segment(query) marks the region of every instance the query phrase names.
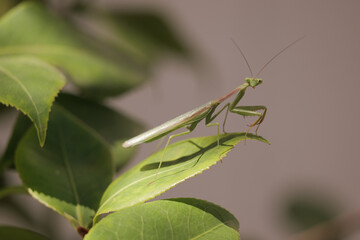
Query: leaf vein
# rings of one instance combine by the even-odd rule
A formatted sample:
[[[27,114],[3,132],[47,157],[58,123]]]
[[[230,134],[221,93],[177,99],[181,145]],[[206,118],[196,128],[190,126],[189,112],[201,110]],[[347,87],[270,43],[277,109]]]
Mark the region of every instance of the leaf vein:
[[[209,233],[222,226],[223,226],[223,224],[219,224],[217,225],[216,225],[210,229],[206,231],[205,231],[197,236],[193,238],[190,238],[193,240],[198,239],[203,236]]]
[[[77,206],[80,206],[80,200],[79,196],[75,182],[73,174],[71,170],[70,164],[68,160],[67,152],[65,148],[65,142],[63,137],[62,132],[59,128],[58,131],[60,140],[61,150],[68,178],[69,181],[71,186],[71,189],[74,195]],[[82,218],[82,212],[80,211],[76,211],[78,217],[81,224],[83,223]]]
[[[1,71],[6,75],[7,75],[17,83],[18,83],[30,100],[36,112],[38,119],[39,130],[43,129],[42,128],[41,122],[40,119],[40,114],[38,109],[30,93],[29,92],[20,80],[14,75],[9,71],[5,69],[1,66],[0,67],[0,71]],[[30,115],[29,117],[31,117]]]

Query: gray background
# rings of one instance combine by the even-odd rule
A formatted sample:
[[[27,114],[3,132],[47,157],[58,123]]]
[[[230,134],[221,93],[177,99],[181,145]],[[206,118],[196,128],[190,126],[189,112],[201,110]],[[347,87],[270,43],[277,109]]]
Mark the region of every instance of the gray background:
[[[201,72],[179,60],[170,57],[161,62],[154,71],[152,82],[115,100],[109,101],[111,105],[143,122],[150,128],[206,102],[221,96],[242,83],[249,73],[245,63],[231,41],[231,37],[241,46],[255,72],[271,57],[290,42],[304,34],[306,38],[288,50],[273,62],[261,75],[265,82],[254,90],[249,89],[241,103],[248,105],[267,105],[268,114],[258,133],[270,140],[271,145],[248,141],[246,145],[240,143],[224,161],[201,174],[178,185],[159,198],[184,197],[200,198],[219,204],[233,213],[239,220],[241,234],[269,240],[284,239],[290,234],[282,227],[279,215],[282,201],[295,192],[302,191],[315,193],[338,205],[344,214],[359,209],[360,196],[358,186],[359,179],[359,128],[360,52],[360,13],[360,2],[355,0],[332,1],[310,0],[293,1],[285,0],[255,0],[251,1],[227,0],[218,1],[212,0],[132,0],[112,1],[108,0],[100,3],[121,8],[146,7],[162,10],[182,36],[204,59]],[[245,131],[250,121],[236,115],[228,120],[227,131]],[[132,165],[142,160],[154,150],[156,143],[142,145]],[[216,129],[200,126],[190,137],[216,134]],[[4,129],[1,135],[5,138],[8,131]],[[70,223],[63,226],[71,231]],[[358,239],[358,235],[350,239]]]

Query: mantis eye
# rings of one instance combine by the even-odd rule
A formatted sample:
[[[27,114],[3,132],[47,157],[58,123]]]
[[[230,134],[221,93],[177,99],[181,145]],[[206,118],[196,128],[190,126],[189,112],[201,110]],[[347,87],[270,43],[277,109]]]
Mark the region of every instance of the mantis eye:
[[[262,83],[262,79],[256,79],[254,78],[249,81],[249,85],[252,87],[256,87],[258,85]]]

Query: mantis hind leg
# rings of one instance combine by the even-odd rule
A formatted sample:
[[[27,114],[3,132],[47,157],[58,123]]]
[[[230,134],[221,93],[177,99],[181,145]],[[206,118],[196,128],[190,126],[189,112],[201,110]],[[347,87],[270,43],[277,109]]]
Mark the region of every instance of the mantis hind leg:
[[[220,153],[220,142],[219,140],[220,132],[219,122],[211,123],[222,111],[226,109],[226,114],[223,123],[222,128],[223,126],[223,132],[226,133],[225,130],[225,125],[227,117],[230,107],[230,103],[228,103],[220,109],[216,114],[212,114],[214,113],[216,108],[218,105],[219,104],[214,105],[207,115],[205,121],[205,126],[208,127],[213,126],[217,126],[217,145],[218,157],[221,162]]]
[[[219,139],[220,132],[219,128],[220,130],[219,123],[217,122],[213,123],[204,125],[207,127],[216,126],[217,126],[217,147],[218,157],[221,162],[222,162],[221,158],[220,157],[220,148],[219,150],[220,146]]]
[[[147,184],[151,184],[157,180],[157,177],[160,169],[162,165],[163,160],[165,156],[167,148],[170,142],[173,138],[188,134],[189,132],[190,134],[191,130],[190,130],[180,133],[169,136],[168,140],[165,146],[162,154],[161,159],[159,163],[157,170],[156,168],[155,179],[149,183]]]
[[[190,133],[194,130],[197,125],[201,120],[199,120],[192,123],[188,126],[187,127],[188,131],[183,132],[169,136],[169,137],[163,151],[162,156],[157,169],[156,172],[155,176],[155,180],[149,183],[150,184],[156,181],[158,173],[160,169],[166,153],[167,149],[168,146],[170,142],[173,138],[185,135]]]
[[[180,133],[169,136],[169,137],[164,149],[161,160],[157,169],[158,170],[160,169],[164,158],[166,153],[167,148],[170,142],[173,138],[188,134],[192,131],[190,130]]]
[[[157,151],[159,149],[163,142],[165,138],[165,135],[163,138],[162,136],[159,142],[156,146],[154,150],[153,149],[153,153]]]

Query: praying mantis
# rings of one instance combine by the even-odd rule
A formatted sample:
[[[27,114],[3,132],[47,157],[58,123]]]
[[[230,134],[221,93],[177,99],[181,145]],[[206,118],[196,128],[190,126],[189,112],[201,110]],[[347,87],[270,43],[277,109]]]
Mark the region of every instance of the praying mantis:
[[[162,157],[158,169],[160,168],[168,145],[173,138],[188,134],[193,131],[200,122],[205,118],[205,126],[209,127],[212,126],[217,126],[218,138],[217,137],[218,146],[219,148],[219,122],[212,123],[213,120],[222,112],[226,109],[225,117],[222,126],[224,134],[225,132],[225,124],[229,112],[238,114],[245,117],[250,116],[254,116],[258,117],[249,127],[245,135],[249,132],[251,128],[256,127],[255,133],[257,134],[258,128],[264,120],[267,111],[266,107],[261,105],[257,106],[239,106],[237,105],[243,97],[248,87],[254,88],[263,83],[262,79],[257,77],[268,65],[272,61],[287,49],[305,37],[304,36],[297,39],[289,44],[275,55],[267,62],[263,66],[254,77],[253,72],[243,52],[233,39],[233,42],[243,57],[249,69],[251,77],[245,77],[245,83],[235,88],[223,96],[208,102],[175,118],[164,123],[145,132],[126,141],[121,145],[125,148],[132,147],[140,144],[154,141],[169,134],[174,131],[180,128],[186,127],[187,131],[169,136],[168,140],[165,146]],[[233,101],[226,103],[216,114],[215,111],[220,104],[235,94],[237,94]]]

